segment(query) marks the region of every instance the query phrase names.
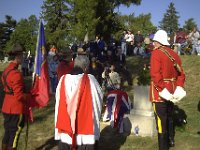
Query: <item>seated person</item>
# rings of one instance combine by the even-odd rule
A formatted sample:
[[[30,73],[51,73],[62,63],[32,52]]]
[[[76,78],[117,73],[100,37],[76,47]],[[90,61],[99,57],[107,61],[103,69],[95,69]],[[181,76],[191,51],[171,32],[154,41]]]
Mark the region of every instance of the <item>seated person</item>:
[[[121,79],[119,73],[118,74],[115,70],[115,66],[113,63],[110,67],[109,69],[109,67],[105,67],[104,72],[102,74],[102,78],[104,79],[103,84],[104,87],[105,85],[105,89],[109,91],[115,89],[119,89],[121,84]]]

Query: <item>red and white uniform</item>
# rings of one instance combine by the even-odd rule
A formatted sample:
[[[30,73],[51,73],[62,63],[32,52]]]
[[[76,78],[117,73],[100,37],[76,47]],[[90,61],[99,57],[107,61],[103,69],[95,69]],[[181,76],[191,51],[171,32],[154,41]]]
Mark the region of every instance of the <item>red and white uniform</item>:
[[[71,144],[73,145],[74,139],[76,144],[77,145],[95,144],[95,140],[99,140],[100,134],[100,118],[102,106],[103,93],[101,88],[94,76],[89,74],[81,74],[75,75],[67,74],[62,76],[59,82],[56,92],[55,118],[55,140],[60,140],[64,143]]]
[[[185,75],[182,68],[182,72],[179,74],[176,70],[173,63],[165,53],[158,49],[156,49],[152,51],[151,56],[150,65],[151,69],[150,73],[151,77],[150,92],[150,100],[153,102],[161,102],[164,100],[159,96],[159,92],[160,92],[165,88],[172,94],[173,94],[177,86],[179,86],[184,87],[185,77]],[[175,60],[175,62],[182,66],[182,63],[180,58],[173,50],[166,46],[163,46],[163,47]]]

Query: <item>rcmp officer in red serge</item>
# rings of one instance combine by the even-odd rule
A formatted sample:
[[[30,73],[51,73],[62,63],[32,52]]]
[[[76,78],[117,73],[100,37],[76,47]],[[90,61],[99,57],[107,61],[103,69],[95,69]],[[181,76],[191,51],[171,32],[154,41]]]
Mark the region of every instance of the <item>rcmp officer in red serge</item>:
[[[4,119],[4,127],[5,131],[2,142],[2,150],[15,150],[17,149],[17,145],[20,133],[24,125],[25,118],[25,108],[27,101],[30,97],[30,95],[24,93],[24,85],[22,73],[18,70],[18,66],[22,63],[23,55],[23,51],[22,47],[18,44],[15,44],[9,54],[12,60],[5,70],[4,71],[1,78],[3,84],[5,95],[3,104],[2,109],[2,111]]]
[[[185,75],[181,65],[181,60],[177,54],[173,50],[169,48],[168,37],[166,31],[162,30],[158,30],[155,34],[153,39],[154,49],[152,52],[151,57],[150,63],[151,67],[150,72],[151,78],[150,95],[150,99],[153,105],[156,122],[158,135],[158,140],[159,150],[168,150],[170,146],[174,146],[174,139],[173,116],[173,109],[174,103],[179,102],[186,94],[184,89]]]

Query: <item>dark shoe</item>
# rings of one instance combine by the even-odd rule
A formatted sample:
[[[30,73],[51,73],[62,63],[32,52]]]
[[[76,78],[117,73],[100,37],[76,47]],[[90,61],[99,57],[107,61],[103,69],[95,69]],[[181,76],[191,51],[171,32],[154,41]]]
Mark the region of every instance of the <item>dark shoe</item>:
[[[200,131],[199,131],[196,133],[200,135]]]
[[[175,145],[175,141],[173,139],[169,139],[169,147],[174,147]]]

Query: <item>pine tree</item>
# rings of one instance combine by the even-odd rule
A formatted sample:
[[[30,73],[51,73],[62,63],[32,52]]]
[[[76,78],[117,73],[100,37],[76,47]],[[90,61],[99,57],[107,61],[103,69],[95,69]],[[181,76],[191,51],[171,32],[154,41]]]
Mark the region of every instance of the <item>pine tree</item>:
[[[93,0],[74,0],[74,8],[73,10],[74,22],[72,26],[72,30],[71,34],[76,37],[77,37],[78,41],[83,41],[86,34],[88,34],[88,35],[91,40],[95,34],[95,28],[97,24],[98,20],[98,18],[96,18],[96,13],[97,1]]]
[[[15,22],[17,21],[13,19],[12,16],[6,15],[5,18],[5,22],[1,23],[0,24],[0,49],[1,51],[5,51],[5,47],[7,42],[10,40],[10,36],[14,30],[17,22]]]
[[[47,41],[47,46],[53,44],[51,45],[55,45],[59,48],[63,46],[66,46],[67,42],[68,34],[71,29],[71,21],[72,16],[71,11],[73,5],[72,4],[71,0],[45,0],[42,7],[42,17],[46,23],[45,28],[46,37]]]
[[[177,31],[179,27],[178,20],[179,19],[178,12],[177,13],[175,6],[173,5],[175,4],[171,2],[168,8],[166,13],[165,13],[163,18],[161,22],[160,23],[160,28],[165,30],[169,35],[173,34],[173,32]]]
[[[21,19],[17,24],[14,31],[10,36],[10,40],[6,43],[6,50],[10,50],[13,44],[18,43],[23,47],[25,51],[29,51],[30,50],[32,54],[35,52],[36,43],[36,39],[37,35],[38,27],[39,22],[36,16],[35,15],[31,15],[28,19]]]
[[[189,19],[185,21],[185,25],[183,26],[184,30],[188,33],[192,31],[194,27],[197,28],[197,24],[195,23],[193,18],[189,18]]]

